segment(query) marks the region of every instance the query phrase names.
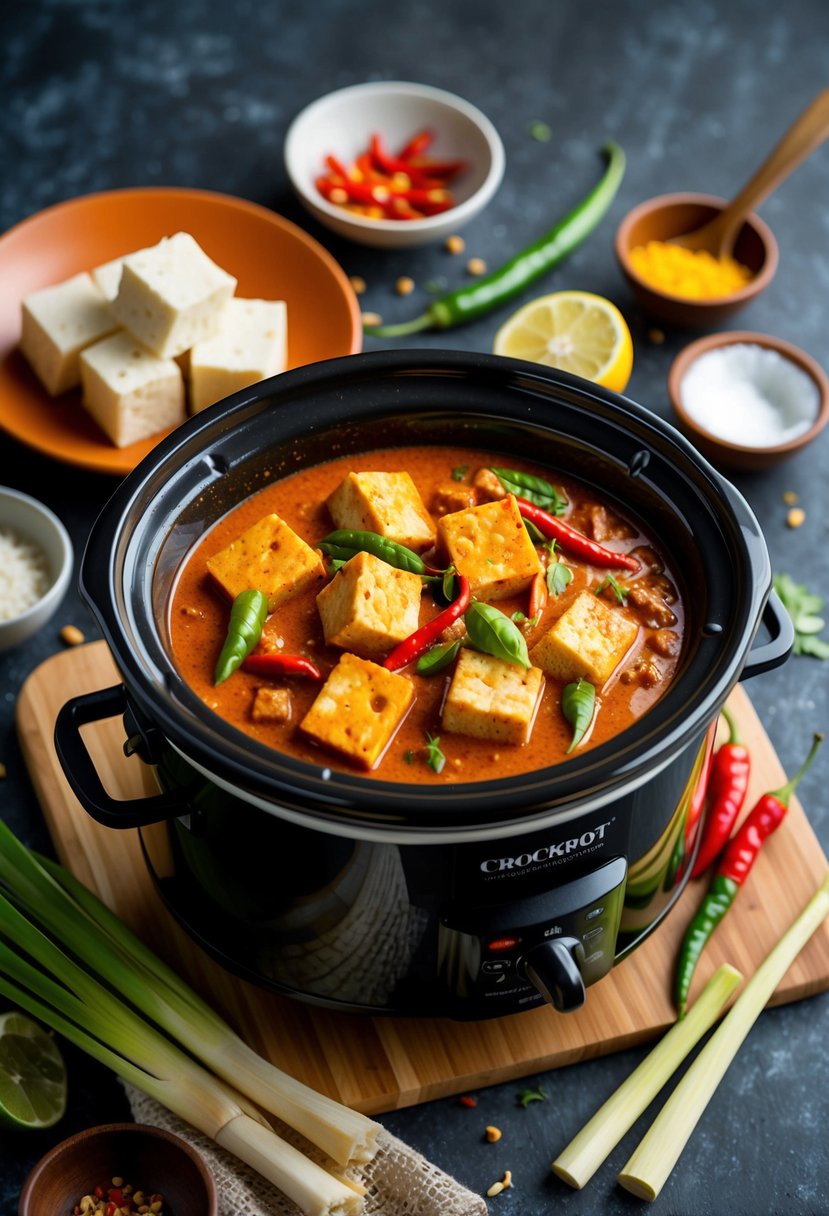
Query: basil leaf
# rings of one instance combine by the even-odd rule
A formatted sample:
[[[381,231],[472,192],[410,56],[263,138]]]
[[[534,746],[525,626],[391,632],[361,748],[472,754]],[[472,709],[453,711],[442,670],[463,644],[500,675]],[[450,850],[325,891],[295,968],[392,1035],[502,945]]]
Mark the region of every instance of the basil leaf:
[[[458,466],[452,470],[452,480],[458,482],[462,482],[467,474],[469,468],[468,464],[463,466]]]
[[[492,467],[491,471],[495,473],[506,490],[555,515],[563,514],[569,502],[549,483],[540,477],[514,470]]]
[[[785,573],[774,575],[773,582],[774,588],[792,620],[795,632],[794,653],[798,655],[809,655],[821,660],[829,660],[829,642],[816,636],[826,625],[820,614],[823,607],[823,598],[809,590],[805,585],[797,584],[791,576]]]
[[[595,709],[596,689],[590,682],[580,678],[576,681],[565,686],[562,693],[561,706],[565,718],[574,729],[571,743],[567,750],[567,754],[571,753],[583,739],[592,721]]]
[[[515,624],[500,610],[486,603],[475,601],[469,607],[464,616],[469,639],[474,648],[491,656],[529,668],[531,666],[525,638]]]
[[[415,670],[418,675],[429,676],[436,674],[450,664],[456,656],[461,646],[460,639],[454,641],[438,644],[432,647],[422,655],[416,664]]]
[[[438,735],[434,737],[427,733],[426,738],[426,761],[429,767],[439,774],[443,769],[446,762],[446,758],[439,746],[440,739]]]
[[[558,559],[549,562],[546,573],[546,582],[548,590],[551,594],[558,596],[562,593],[573,579],[573,571]]]

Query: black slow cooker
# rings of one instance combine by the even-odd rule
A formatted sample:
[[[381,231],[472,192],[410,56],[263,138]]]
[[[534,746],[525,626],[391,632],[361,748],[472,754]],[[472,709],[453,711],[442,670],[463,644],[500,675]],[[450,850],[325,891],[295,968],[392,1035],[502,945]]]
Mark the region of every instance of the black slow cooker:
[[[742,497],[671,427],[637,404],[564,373],[497,357],[426,351],[364,354],[302,368],[263,382],[193,418],[158,446],[121,485],[94,526],[81,566],[81,593],[96,613],[124,683],[68,702],[56,723],[56,746],[68,779],[88,812],[109,827],[141,827],[147,864],[171,912],[210,953],[248,979],[294,997],[342,1009],[475,1018],[512,1013],[548,1000],[562,1010],[579,1006],[585,991],[654,929],[682,892],[698,841],[700,789],[718,712],[736,680],[782,663],[793,643],[790,621],[772,593],[768,555],[758,523]],[[183,683],[170,657],[168,607],[178,570],[194,543],[227,511],[270,479],[331,457],[388,446],[438,443],[514,454],[581,478],[647,521],[682,576],[688,639],[677,676],[655,707],[619,737],[563,764],[511,778],[437,787],[369,780],[278,754],[223,722]],[[135,801],[115,801],[106,793],[80,737],[83,723],[120,714],[124,717],[127,750],[155,767],[160,793]],[[770,636],[754,643],[762,620]]]

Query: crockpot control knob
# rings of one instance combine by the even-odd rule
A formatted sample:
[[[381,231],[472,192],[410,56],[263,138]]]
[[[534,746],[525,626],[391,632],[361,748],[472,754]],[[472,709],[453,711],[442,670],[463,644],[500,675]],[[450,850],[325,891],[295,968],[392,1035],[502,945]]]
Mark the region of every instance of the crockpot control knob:
[[[547,1001],[561,1012],[571,1011],[582,1006],[585,1000],[585,986],[577,960],[578,955],[583,953],[583,946],[574,938],[558,938],[547,940],[532,948],[520,963],[521,970]]]

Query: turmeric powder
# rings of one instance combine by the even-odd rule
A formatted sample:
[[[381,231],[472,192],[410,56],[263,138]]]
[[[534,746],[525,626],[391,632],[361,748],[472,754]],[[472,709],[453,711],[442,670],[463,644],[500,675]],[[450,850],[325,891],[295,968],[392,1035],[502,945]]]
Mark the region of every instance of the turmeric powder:
[[[729,256],[716,258],[706,250],[695,251],[667,242],[654,240],[632,248],[629,255],[631,266],[648,286],[671,295],[692,299],[713,299],[729,295],[745,286],[753,276],[749,269]]]

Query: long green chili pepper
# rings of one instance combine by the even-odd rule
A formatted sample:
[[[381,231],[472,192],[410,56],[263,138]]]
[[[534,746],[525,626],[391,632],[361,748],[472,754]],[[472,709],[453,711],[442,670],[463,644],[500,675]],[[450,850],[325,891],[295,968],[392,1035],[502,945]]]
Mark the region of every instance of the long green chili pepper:
[[[492,656],[527,668],[531,667],[525,638],[515,624],[500,610],[486,603],[475,601],[469,605],[464,616],[469,641],[475,649]]]
[[[375,337],[399,337],[429,329],[446,329],[471,321],[510,300],[541,276],[556,266],[586,238],[607,212],[619,186],[625,170],[625,155],[617,144],[610,142],[602,149],[608,160],[604,176],[582,202],[536,242],[518,253],[497,270],[433,301],[423,314],[411,321],[399,324],[382,326],[364,326],[364,332]]]
[[[562,693],[561,706],[565,719],[573,728],[573,736],[567,754],[571,753],[583,739],[592,721],[595,707],[596,688],[587,680],[581,678],[565,686]]]
[[[268,612],[268,599],[260,590],[245,590],[235,597],[231,609],[226,639],[219,656],[214,673],[214,684],[218,685],[230,676],[242,663],[259,641]]]
[[[568,500],[550,483],[539,477],[519,471],[495,467],[490,470],[496,475],[506,491],[524,499],[534,505],[542,508],[555,515],[562,515],[568,506]]]
[[[688,928],[680,950],[675,983],[675,999],[680,1019],[684,1016],[694,970],[709,939],[732,904],[752,867],[765,839],[778,828],[786,816],[791,795],[810,766],[824,736],[816,731],[808,757],[791,779],[781,789],[763,794],[729,842],[707,893]]]
[[[369,531],[341,529],[331,532],[315,546],[334,558],[346,560],[361,551],[369,552],[393,567],[421,575],[437,573],[427,566],[419,555],[406,547],[379,534]]]

